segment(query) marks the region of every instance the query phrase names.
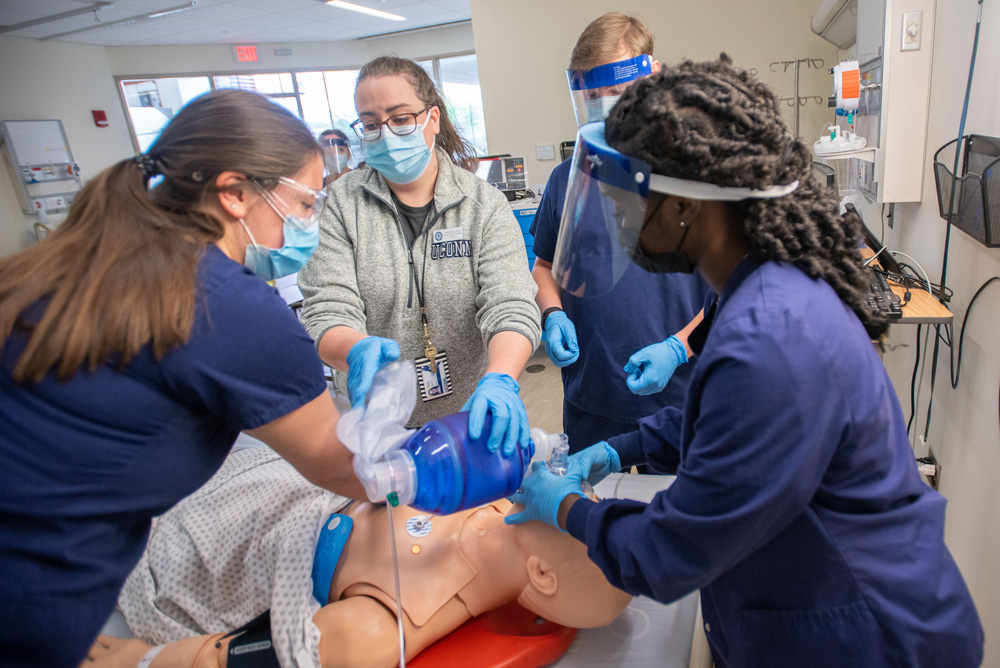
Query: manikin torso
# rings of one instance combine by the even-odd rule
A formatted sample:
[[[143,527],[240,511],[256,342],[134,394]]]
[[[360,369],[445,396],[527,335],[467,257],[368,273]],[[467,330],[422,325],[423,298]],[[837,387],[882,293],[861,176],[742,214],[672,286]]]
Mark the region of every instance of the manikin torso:
[[[414,626],[423,626],[447,605],[458,608],[454,613],[473,616],[485,611],[480,596],[462,596],[478,586],[475,579],[477,571],[459,548],[459,543],[486,531],[502,525],[504,512],[510,504],[502,501],[491,506],[445,516],[430,515],[409,507],[393,508],[393,526],[399,565],[400,595],[403,610]],[[357,503],[346,512],[354,519],[354,527],[331,584],[330,602],[349,596],[364,595],[377,599],[391,610],[395,611],[395,586],[386,506]]]

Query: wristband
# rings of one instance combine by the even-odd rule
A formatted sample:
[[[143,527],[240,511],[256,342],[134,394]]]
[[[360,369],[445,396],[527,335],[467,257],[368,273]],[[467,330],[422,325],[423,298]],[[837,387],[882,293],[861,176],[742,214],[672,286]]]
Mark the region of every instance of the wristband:
[[[137,668],[148,668],[154,659],[167,645],[158,645],[150,649],[138,663]]]
[[[565,310],[560,307],[554,306],[545,309],[542,314],[541,325],[544,330],[546,320],[549,314],[558,311],[563,312]]]

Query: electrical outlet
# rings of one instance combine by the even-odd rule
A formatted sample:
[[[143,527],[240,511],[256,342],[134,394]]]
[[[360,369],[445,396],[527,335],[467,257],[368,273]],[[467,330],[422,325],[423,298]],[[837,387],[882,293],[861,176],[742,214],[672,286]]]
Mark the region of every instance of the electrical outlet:
[[[920,441],[922,445],[926,446],[928,456],[917,458],[918,471],[924,475],[928,483],[933,489],[937,490],[940,484],[941,468],[940,464],[935,455],[932,446],[920,435]]]

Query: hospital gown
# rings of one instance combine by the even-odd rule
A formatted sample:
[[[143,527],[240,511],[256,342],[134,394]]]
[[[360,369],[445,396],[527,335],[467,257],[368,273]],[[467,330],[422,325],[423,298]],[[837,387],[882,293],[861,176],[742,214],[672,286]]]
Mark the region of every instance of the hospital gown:
[[[154,523],[147,549],[119,595],[119,605],[134,635],[151,644],[164,644],[192,636],[232,631],[270,608],[273,647],[283,668],[319,668],[319,631],[311,619],[320,606],[313,596],[311,573],[317,535],[325,517],[346,507],[351,501],[309,484],[303,477],[269,448],[259,447],[233,452],[213,479]]]

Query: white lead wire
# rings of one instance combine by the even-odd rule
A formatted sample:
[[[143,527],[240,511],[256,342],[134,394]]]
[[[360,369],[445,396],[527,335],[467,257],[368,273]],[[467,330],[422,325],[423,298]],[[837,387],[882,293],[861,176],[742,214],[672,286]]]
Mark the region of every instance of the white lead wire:
[[[392,515],[393,504],[387,503],[387,512],[389,523],[391,552],[392,556],[394,570],[395,592],[397,619],[399,637],[400,657],[399,668],[406,668],[405,651],[405,644],[402,614],[398,563]]]

